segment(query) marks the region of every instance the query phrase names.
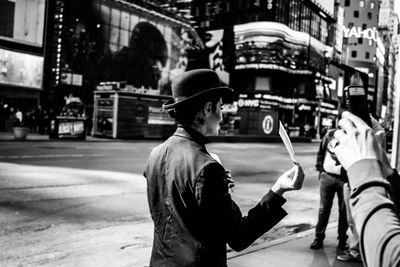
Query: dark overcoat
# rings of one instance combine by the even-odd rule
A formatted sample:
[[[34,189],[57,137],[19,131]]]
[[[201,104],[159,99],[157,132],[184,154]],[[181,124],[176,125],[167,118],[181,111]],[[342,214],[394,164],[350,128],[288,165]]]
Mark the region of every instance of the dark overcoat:
[[[148,201],[154,226],[154,238],[150,266],[160,267],[165,266],[171,267],[202,266],[212,267],[217,266],[226,266],[226,245],[237,251],[243,250],[280,221],[287,214],[281,207],[286,200],[270,190],[257,205],[250,210],[247,216],[242,216],[240,210],[229,194],[227,176],[223,166],[209,155],[205,146],[207,142],[206,137],[190,127],[178,126],[176,132],[166,141],[152,150],[145,168],[144,175],[147,180]]]

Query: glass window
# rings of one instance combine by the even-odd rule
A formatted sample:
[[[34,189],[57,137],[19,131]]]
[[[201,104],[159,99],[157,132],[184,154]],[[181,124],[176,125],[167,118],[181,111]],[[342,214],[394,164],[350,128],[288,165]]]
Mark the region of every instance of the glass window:
[[[365,6],[365,2],[363,0],[359,0],[361,1],[359,3],[360,7],[364,7]]]
[[[376,3],[372,2],[370,4],[371,9],[374,9],[375,8],[375,4]]]
[[[350,0],[345,0],[345,6],[350,6]]]
[[[120,17],[121,11],[117,9],[113,8],[111,10],[111,25],[113,25],[119,27],[120,25]]]
[[[355,24],[351,22],[349,23],[348,24],[348,28],[352,28],[354,25]]]
[[[38,46],[42,46],[43,42],[45,9],[45,0],[24,0],[12,1],[0,0],[0,38],[11,38],[15,40],[29,43]]]
[[[359,17],[359,11],[354,11],[353,14],[354,17],[357,18]]]
[[[365,58],[368,59],[370,58],[370,53],[368,52],[365,53]]]
[[[124,29],[129,30],[130,23],[129,21],[130,17],[129,13],[125,12],[122,12],[121,21],[121,28]]]
[[[367,24],[363,23],[362,26],[362,28],[363,30],[367,29]]]
[[[363,38],[358,38],[358,44],[363,44]]]
[[[310,28],[310,21],[311,11],[308,6],[303,6],[302,11],[301,18],[301,24],[300,31],[305,32],[309,32]]]
[[[357,51],[352,51],[351,53],[351,57],[356,58],[357,56]]]
[[[280,0],[276,1],[276,8],[275,6],[276,12],[275,17],[275,21],[280,22],[284,24],[288,25],[288,17],[287,15],[289,3],[285,0]],[[271,18],[267,18],[264,20],[271,20]],[[266,14],[265,11],[264,14]],[[263,20],[262,17],[261,20]]]
[[[294,30],[299,31],[300,29],[300,24],[301,6],[302,2],[300,2],[296,0],[292,0],[290,1],[289,12],[289,27],[293,29]]]
[[[367,13],[367,17],[370,21],[372,18],[372,13],[370,12]]]

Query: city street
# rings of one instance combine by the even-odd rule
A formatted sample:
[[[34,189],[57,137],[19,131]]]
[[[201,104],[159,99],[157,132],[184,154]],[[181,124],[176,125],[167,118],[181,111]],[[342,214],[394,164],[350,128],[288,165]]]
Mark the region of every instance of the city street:
[[[96,142],[65,142],[61,141],[15,142],[0,142],[0,215],[2,219],[0,223],[0,260],[3,266],[115,266],[115,259],[118,259],[119,266],[147,266],[152,242],[152,225],[147,205],[145,180],[142,175],[143,166],[150,151],[160,141],[114,141],[107,140]],[[219,155],[227,169],[231,170],[236,183],[232,193],[233,198],[239,205],[244,213],[259,200],[281,173],[292,166],[283,144],[232,143],[214,143],[208,145],[209,151]],[[318,143],[295,143],[294,147],[298,160],[303,166],[306,176],[303,189],[298,192],[289,192],[285,196],[288,200],[284,207],[289,215],[270,232],[255,243],[258,244],[312,228],[316,222],[319,198],[317,173],[314,169],[315,159]],[[335,206],[330,221],[336,221],[337,211]],[[307,252],[309,244],[304,244],[304,248]]]

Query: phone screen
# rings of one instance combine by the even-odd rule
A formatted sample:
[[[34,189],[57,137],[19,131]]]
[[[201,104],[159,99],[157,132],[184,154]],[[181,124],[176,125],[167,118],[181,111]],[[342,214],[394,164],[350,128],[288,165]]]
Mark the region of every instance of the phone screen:
[[[360,86],[348,86],[344,89],[345,97],[345,105],[346,109],[355,115],[361,118],[362,119],[370,126],[372,125],[369,113],[367,98],[367,96],[364,87]]]

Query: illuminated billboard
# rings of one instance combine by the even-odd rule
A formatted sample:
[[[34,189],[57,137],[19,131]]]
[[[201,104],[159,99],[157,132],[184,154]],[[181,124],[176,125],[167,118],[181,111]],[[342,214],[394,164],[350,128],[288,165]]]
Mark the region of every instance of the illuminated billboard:
[[[0,48],[0,84],[28,87],[42,89],[43,69],[43,57],[22,53],[6,50]]]
[[[170,89],[171,80],[187,69],[190,62],[188,54],[202,46],[200,39],[190,26],[178,20],[126,1],[107,1],[71,0],[64,3],[64,24],[66,28],[62,37],[62,48],[60,69],[61,73],[83,74],[83,85],[89,77],[95,83],[106,81],[126,81],[127,87],[153,89],[159,89],[160,94],[171,94]]]
[[[332,48],[325,45],[308,34],[303,32],[295,31],[283,24],[275,22],[253,22],[234,26],[235,42],[235,52],[236,62],[235,69],[266,69],[283,71],[294,74],[312,74],[311,68],[323,72],[325,65],[325,53],[331,53]]]
[[[8,1],[0,1],[0,39],[11,40],[37,46],[42,46],[43,42],[45,11],[46,0],[10,0]]]
[[[200,32],[205,48],[206,61],[204,65],[215,71],[218,75],[222,83],[229,86],[230,80],[230,73],[233,68],[233,60],[232,56],[234,48],[233,39],[233,27],[227,28],[207,31],[204,33]]]

